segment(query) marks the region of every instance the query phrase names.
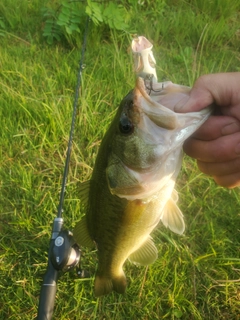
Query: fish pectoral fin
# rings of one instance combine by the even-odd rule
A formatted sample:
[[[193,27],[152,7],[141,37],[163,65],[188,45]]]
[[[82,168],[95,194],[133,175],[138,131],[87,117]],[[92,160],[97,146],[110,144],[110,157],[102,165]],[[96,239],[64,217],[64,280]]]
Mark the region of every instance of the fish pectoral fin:
[[[161,219],[162,222],[164,226],[168,228],[172,231],[180,235],[183,234],[183,233],[185,229],[185,225],[182,212],[181,211],[177,205],[176,202],[178,200],[178,196],[176,191],[174,189],[172,196],[169,200],[165,206]]]
[[[143,244],[141,247],[131,254],[128,258],[130,262],[141,265],[145,266],[151,264],[156,260],[158,256],[158,252],[156,247],[153,242],[151,237],[149,237]]]
[[[87,226],[86,216],[84,216],[76,225],[73,231],[73,236],[77,244],[91,248],[95,247],[94,246],[94,243],[90,236],[88,231]]]
[[[89,193],[90,185],[90,180],[83,182],[80,183],[79,192],[79,197],[81,201],[81,204],[84,206],[86,206],[88,202]]]
[[[113,291],[122,294],[126,291],[127,281],[124,273],[120,274],[120,275],[112,277],[112,278],[98,274],[96,275],[94,287],[94,292],[96,297],[102,296],[108,294]]]

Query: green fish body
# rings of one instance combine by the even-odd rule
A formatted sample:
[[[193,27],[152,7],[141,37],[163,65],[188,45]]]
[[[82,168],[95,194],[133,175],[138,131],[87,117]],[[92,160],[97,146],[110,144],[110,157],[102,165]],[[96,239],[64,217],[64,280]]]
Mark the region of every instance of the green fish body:
[[[189,94],[189,88],[167,82],[155,84],[155,93],[148,94],[142,79],[138,77],[135,89],[128,94],[122,101],[115,117],[102,141],[95,164],[91,180],[82,184],[81,194],[86,210],[86,215],[76,226],[74,230],[74,237],[79,245],[91,247],[95,244],[98,251],[98,268],[95,280],[95,295],[99,296],[107,294],[113,290],[119,293],[124,293],[127,283],[122,267],[127,259],[136,264],[145,265],[153,263],[157,258],[157,250],[150,235],[160,221],[174,232],[180,234],[184,232],[185,226],[182,214],[176,203],[178,199],[177,193],[174,189],[175,181],[180,169],[182,160],[182,144],[209,116],[211,110],[185,114],[177,114],[171,109],[172,105],[184,95]],[[163,99],[167,107],[160,104]]]

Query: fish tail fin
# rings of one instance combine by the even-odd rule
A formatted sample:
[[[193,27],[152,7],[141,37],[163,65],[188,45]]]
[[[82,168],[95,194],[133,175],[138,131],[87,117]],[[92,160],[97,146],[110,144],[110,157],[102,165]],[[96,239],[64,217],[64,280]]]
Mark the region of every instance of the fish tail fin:
[[[122,274],[118,276],[113,278],[112,280],[113,284],[113,290],[118,293],[123,294],[125,291],[127,286],[127,282],[125,274],[122,271]]]
[[[111,278],[97,274],[95,279],[95,283],[94,288],[96,298],[97,297],[108,294],[113,291],[115,291],[121,294],[123,294],[125,292],[127,284],[127,281],[124,273],[123,273],[119,275],[112,278]]]

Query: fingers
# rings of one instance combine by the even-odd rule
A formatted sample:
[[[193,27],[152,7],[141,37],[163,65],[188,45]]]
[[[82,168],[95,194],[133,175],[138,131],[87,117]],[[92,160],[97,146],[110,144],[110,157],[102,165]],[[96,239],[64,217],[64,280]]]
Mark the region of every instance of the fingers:
[[[238,187],[240,186],[240,173],[236,173],[238,174],[234,174],[223,176],[213,176],[213,178],[217,184],[223,187],[229,188],[233,188]]]
[[[190,156],[198,160],[198,166],[201,171],[206,174],[212,176],[216,183],[224,187],[232,188],[240,186],[240,121],[232,117],[224,116],[212,116],[184,143],[184,151]]]
[[[239,172],[240,175],[240,157],[239,157],[232,160],[225,162],[221,162],[217,163],[215,162],[213,163],[209,162],[205,162],[198,160],[197,163],[199,168],[202,172],[206,174],[214,177],[221,176],[225,176],[235,174]]]
[[[206,140],[204,141],[212,140],[216,139],[222,136],[229,135],[238,132],[240,132],[240,121],[235,118],[227,116],[211,116],[192,136],[194,138],[200,140]]]
[[[203,162],[224,162],[228,161],[233,160],[238,157],[240,157],[240,131],[231,135],[221,137],[215,140],[205,141],[199,140],[192,138],[188,139],[184,144],[183,148],[186,154],[193,158],[194,158]]]

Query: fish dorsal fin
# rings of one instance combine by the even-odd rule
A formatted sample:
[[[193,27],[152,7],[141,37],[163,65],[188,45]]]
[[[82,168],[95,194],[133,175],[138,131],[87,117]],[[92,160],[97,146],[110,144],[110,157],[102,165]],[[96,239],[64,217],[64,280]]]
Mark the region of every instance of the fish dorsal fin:
[[[174,189],[171,197],[166,204],[162,215],[161,220],[165,227],[169,228],[172,231],[176,233],[182,235],[185,229],[185,225],[182,212],[179,208],[176,203],[178,199],[178,195],[176,189],[175,191]]]
[[[79,197],[81,201],[81,204],[84,206],[86,206],[88,202],[89,193],[90,185],[90,180],[83,182],[80,183],[79,192]]]
[[[84,216],[76,225],[73,231],[73,236],[77,244],[91,248],[95,247],[94,246],[94,243],[89,234],[87,227],[87,223],[86,216]]]
[[[158,252],[157,249],[154,244],[151,237],[149,237],[143,244],[141,247],[131,254],[128,258],[130,262],[141,265],[148,265],[152,263],[156,260],[158,256]]]

